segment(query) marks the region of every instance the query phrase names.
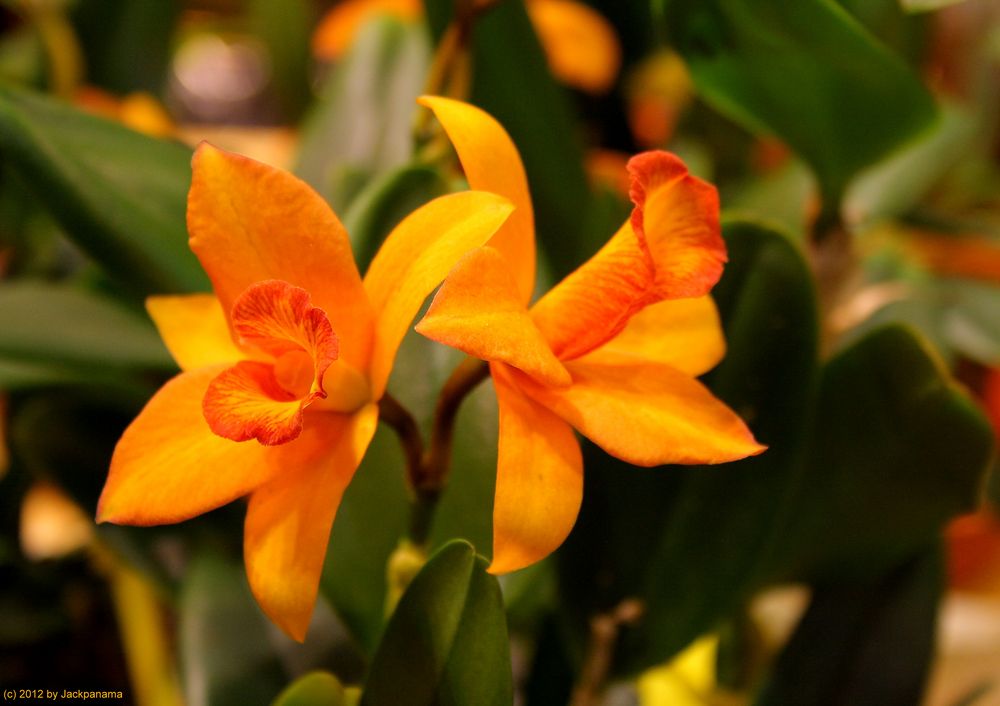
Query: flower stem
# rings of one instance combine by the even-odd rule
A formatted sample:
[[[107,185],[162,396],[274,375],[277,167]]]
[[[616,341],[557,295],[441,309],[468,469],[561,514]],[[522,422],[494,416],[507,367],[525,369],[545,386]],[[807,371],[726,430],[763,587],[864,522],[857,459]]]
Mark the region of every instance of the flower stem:
[[[600,614],[593,617],[590,624],[590,635],[579,679],[573,691],[569,706],[598,706],[613,660],[615,648],[621,628],[636,624],[641,618],[644,611],[644,605],[636,599],[626,599],[609,612]]]

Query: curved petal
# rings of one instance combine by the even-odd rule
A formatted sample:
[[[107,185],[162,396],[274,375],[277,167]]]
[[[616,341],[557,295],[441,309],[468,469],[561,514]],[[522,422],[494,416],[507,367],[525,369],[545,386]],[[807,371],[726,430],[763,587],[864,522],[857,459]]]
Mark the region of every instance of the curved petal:
[[[351,46],[362,25],[377,16],[390,16],[405,21],[415,21],[421,16],[422,8],[421,0],[342,0],[324,15],[312,37],[311,45],[314,57],[324,61],[332,61],[342,56]]]
[[[369,374],[372,390],[372,399],[379,399],[384,391],[398,347],[427,296],[438,286],[459,259],[467,252],[484,244],[510,216],[513,205],[503,197],[488,193],[471,191],[452,194],[437,198],[412,213],[392,231],[374,258],[363,281],[376,316],[376,336]]]
[[[532,321],[516,290],[516,286],[504,256],[492,247],[487,246],[475,250],[464,256],[450,273],[436,295],[427,313],[415,329],[424,336],[484,360],[504,362],[518,368],[547,385],[569,385],[570,375],[555,356]]]
[[[621,50],[614,30],[610,24],[600,13],[583,3],[572,0],[529,0],[526,6],[535,30],[545,51],[550,69],[555,77],[564,83],[593,94],[605,93],[614,82],[621,64]]]
[[[225,314],[217,298],[211,294],[192,294],[175,296],[153,296],[146,299],[146,308],[166,346],[182,370],[190,370],[209,365],[232,363],[250,357],[234,344]]]
[[[660,300],[702,296],[708,292],[720,276],[726,256],[719,226],[718,199],[714,187],[690,175],[680,159],[664,152],[647,152],[630,159],[629,166],[632,186],[630,192],[635,205],[630,219],[599,252],[556,286],[532,308],[533,317],[560,360],[570,360],[582,356],[610,340],[624,328],[630,318],[645,307]]]
[[[721,361],[725,354],[726,344],[715,303],[709,295],[700,297],[662,301],[645,308],[630,319],[624,329],[612,340],[579,360],[583,363],[626,364],[641,362],[665,364],[691,376],[701,376]]]
[[[561,545],[573,527],[581,505],[583,489],[583,465],[579,444],[571,427],[556,415],[525,396],[509,382],[503,364],[490,366],[498,399],[500,419],[498,462],[493,522],[494,544],[490,573],[499,574],[517,570],[541,560]]]
[[[743,421],[696,380],[668,366],[659,364],[601,365],[577,361],[567,366],[574,378],[573,386],[559,389],[542,387],[523,374],[518,374],[517,385],[537,402],[545,405],[610,454],[635,465],[652,466],[670,463],[689,464],[715,464],[739,459],[762,452],[766,448],[757,443]]]
[[[210,430],[202,411],[202,400],[211,381],[225,366],[208,366],[176,376],[158,391],[124,433],[114,450],[108,479],[98,504],[97,519],[118,524],[151,525],[179,522],[211,510],[246,494],[282,470],[271,462],[269,450],[257,444],[241,444],[219,437]]]
[[[253,283],[276,278],[309,291],[316,307],[323,309],[342,341],[341,356],[354,367],[363,368],[370,353],[372,326],[371,310],[354,261],[346,231],[325,202],[307,185],[290,174],[239,155],[228,153],[203,142],[195,152],[187,215],[190,243],[210,278],[225,312],[229,312],[236,298]]]
[[[344,492],[360,462],[374,433],[377,422],[377,406],[369,405],[353,415],[326,413],[314,415],[302,436],[294,443],[280,448],[287,451],[284,457],[284,472],[255,491],[250,499],[245,524],[244,554],[248,578],[253,593],[264,612],[289,635],[300,642],[304,639],[317,595],[319,579],[334,518]]]
[[[515,205],[514,213],[489,243],[501,251],[515,268],[514,275],[522,303],[528,304],[534,289],[535,271],[535,247],[533,210],[525,171],[517,150],[506,131],[494,118],[478,108],[456,100],[441,97],[423,96],[418,102],[432,110],[448,135],[456,150],[471,188],[501,194]]]

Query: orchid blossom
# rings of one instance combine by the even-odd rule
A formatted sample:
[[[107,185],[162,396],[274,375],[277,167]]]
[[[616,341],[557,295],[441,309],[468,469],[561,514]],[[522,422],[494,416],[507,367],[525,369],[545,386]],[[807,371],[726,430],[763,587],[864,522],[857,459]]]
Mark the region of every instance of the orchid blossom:
[[[741,419],[695,379],[720,361],[725,347],[717,313],[708,293],[721,274],[726,254],[719,227],[717,194],[713,187],[690,175],[680,159],[663,152],[647,152],[630,160],[632,216],[597,254],[528,309],[535,273],[533,214],[524,170],[514,144],[497,121],[475,107],[446,98],[423,98],[453,142],[471,187],[507,196],[517,208],[487,246],[466,254],[446,279],[417,329],[421,334],[489,362],[500,411],[499,449],[494,512],[494,542],[491,572],[504,574],[543,559],[563,542],[575,522],[583,492],[582,456],[574,428],[616,457],[639,466],[722,463],[763,452]]]
[[[461,255],[486,242],[513,210],[505,198],[489,193],[464,192],[441,197],[413,212],[393,230],[361,280],[344,227],[318,195],[292,175],[203,143],[195,153],[188,209],[190,244],[210,278],[215,294],[151,297],[146,307],[182,371],[157,392],[119,440],[98,510],[98,521],[149,526],[182,521],[249,494],[243,549],[250,586],[263,611],[292,637],[303,640],[313,609],[329,536],[340,500],[372,437],[397,348],[423,302]]]

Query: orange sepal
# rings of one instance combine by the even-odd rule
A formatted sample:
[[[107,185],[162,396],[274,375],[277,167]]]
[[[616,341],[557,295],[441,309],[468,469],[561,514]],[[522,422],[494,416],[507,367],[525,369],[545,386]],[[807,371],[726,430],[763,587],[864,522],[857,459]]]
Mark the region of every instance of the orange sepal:
[[[126,430],[115,448],[107,481],[98,505],[97,520],[129,525],[153,525],[180,522],[218,507],[246,494],[282,470],[280,464],[272,464],[270,450],[257,444],[239,444],[214,434],[203,417],[202,401],[211,380],[222,371],[224,366],[208,366],[176,376],[160,389]]]
[[[561,545],[573,527],[582,501],[583,485],[583,464],[579,444],[570,425],[548,410],[525,396],[507,380],[506,365],[494,364],[491,368],[498,400],[500,420],[497,476],[493,520],[493,556],[489,571],[498,575],[523,568],[541,560]]]
[[[518,295],[516,284],[501,253],[489,246],[475,250],[464,256],[450,273],[436,295],[427,313],[415,329],[423,335],[483,360],[504,362],[518,368],[544,383],[558,386],[570,384],[570,375],[555,356],[534,324]]]
[[[308,185],[286,172],[203,143],[197,148],[192,163],[192,183],[188,198],[187,220],[191,246],[210,278],[225,312],[229,312],[237,297],[252,284],[273,278],[309,291],[315,306],[323,310],[342,341],[341,358],[359,370],[369,361],[372,333],[372,312],[353,258],[346,231],[330,208]]]
[[[618,73],[621,62],[621,49],[616,35],[611,25],[600,13],[583,3],[572,0],[530,0],[526,6],[535,30],[545,51],[551,72],[561,82],[593,94],[601,94],[610,89]]]
[[[375,431],[378,413],[376,405],[369,405],[352,415],[317,413],[302,436],[293,444],[280,448],[289,450],[285,472],[254,492],[250,499],[245,524],[244,555],[249,582],[254,596],[265,613],[294,639],[302,641],[305,637],[318,592],[318,585],[331,529],[343,494],[360,462]]]
[[[312,37],[311,43],[313,56],[321,61],[331,61],[339,58],[349,50],[362,26],[376,16],[389,16],[405,21],[414,21],[419,18],[422,12],[421,0],[345,0],[336,5],[324,15]]]
[[[527,305],[534,289],[535,271],[535,258],[534,215],[525,171],[518,151],[504,128],[490,115],[476,107],[460,101],[436,96],[422,96],[418,102],[433,111],[455,148],[471,188],[498,194],[510,200],[515,208],[509,219],[488,243],[502,252],[511,265],[521,301]]]
[[[653,466],[671,463],[686,464],[718,464],[761,453],[766,447],[758,444],[742,420],[696,380],[666,365],[649,363],[605,365],[575,361],[567,365],[574,382],[568,388],[550,388],[539,385],[523,374],[518,374],[517,384],[529,396],[549,408],[613,456],[638,466]]]

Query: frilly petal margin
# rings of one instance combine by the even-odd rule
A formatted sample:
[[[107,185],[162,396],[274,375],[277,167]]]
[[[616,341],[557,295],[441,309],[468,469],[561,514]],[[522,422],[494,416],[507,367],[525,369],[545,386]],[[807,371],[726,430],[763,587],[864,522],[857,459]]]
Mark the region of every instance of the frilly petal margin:
[[[344,492],[358,467],[376,429],[378,413],[376,405],[370,404],[353,414],[319,413],[310,415],[309,423],[296,443],[278,448],[284,453],[284,472],[256,490],[250,498],[245,524],[244,555],[249,583],[256,600],[268,617],[295,640],[304,641],[318,592],[318,585],[331,529]]]

